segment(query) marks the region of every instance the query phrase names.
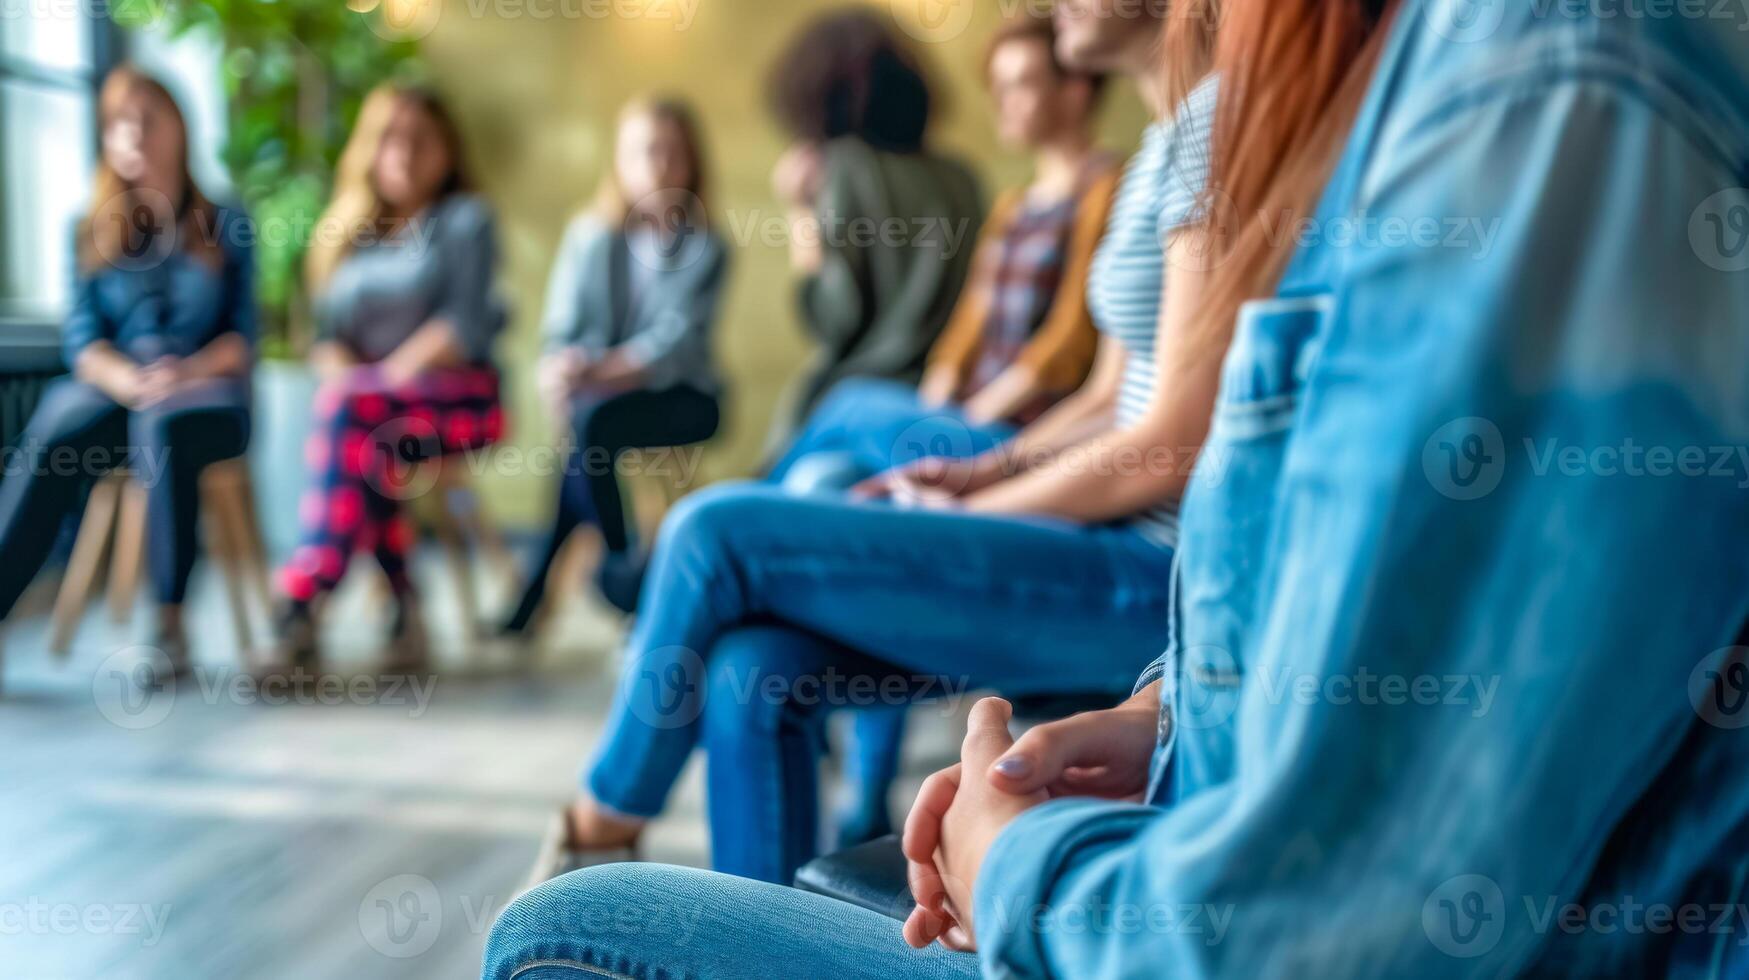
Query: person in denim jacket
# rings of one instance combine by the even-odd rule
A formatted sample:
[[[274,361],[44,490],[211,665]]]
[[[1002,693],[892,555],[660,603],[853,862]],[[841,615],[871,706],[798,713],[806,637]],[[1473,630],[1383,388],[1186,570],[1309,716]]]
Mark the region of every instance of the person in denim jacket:
[[[129,65],[110,72],[98,97],[103,150],[90,211],[74,232],[76,279],[62,333],[63,357],[73,376],[52,383],[34,412],[0,489],[0,617],[5,617],[44,564],[67,515],[82,503],[85,488],[106,471],[124,464],[146,495],[146,561],[158,612],[152,643],[165,655],[152,661],[155,683],[188,671],[191,653],[181,611],[198,552],[199,474],[207,465],[243,454],[250,434],[248,378],[256,336],[251,227],[243,213],[209,202],[188,173],[187,126],[171,94],[160,83]]]
[[[1184,506],[1172,645],[1129,704],[1010,738],[1001,702],[979,703],[957,767],[926,785],[905,836],[918,908],[903,931],[918,946],[937,939],[978,953],[893,951],[893,924],[828,900],[671,869],[598,868],[562,881],[571,920],[681,895],[692,932],[534,934],[529,899],[506,912],[487,954],[488,976],[519,943],[555,959],[534,976],[563,976],[578,956],[750,976],[774,959],[837,976],[935,977],[1154,976],[1742,975],[1742,932],[1706,911],[1740,905],[1749,787],[1734,777],[1745,758],[1743,628],[1749,609],[1743,474],[1729,472],[1749,438],[1749,118],[1749,47],[1743,10],[1610,18],[1590,8],[1445,0],[1243,0],[1229,4],[1219,59],[1225,94],[1214,185],[1230,204],[1223,270],[1198,306],[1225,361],[1210,438]],[[1357,66],[1342,76],[1304,71],[1312,44]],[[1274,126],[1278,169],[1257,181],[1259,139]],[[1280,112],[1314,110],[1309,129]]]

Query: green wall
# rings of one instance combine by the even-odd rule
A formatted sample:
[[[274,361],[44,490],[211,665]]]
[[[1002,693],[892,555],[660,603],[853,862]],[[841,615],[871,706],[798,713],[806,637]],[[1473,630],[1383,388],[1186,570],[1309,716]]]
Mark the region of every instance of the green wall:
[[[769,189],[769,169],[783,148],[782,137],[765,112],[763,86],[766,70],[793,30],[811,15],[843,4],[801,0],[447,0],[421,44],[441,86],[452,98],[479,176],[500,214],[505,281],[516,315],[501,352],[509,373],[514,442],[529,446],[552,438],[530,384],[544,282],[564,225],[592,190],[608,159],[615,110],[628,97],[654,91],[678,94],[694,102],[705,121],[718,208],[731,228],[757,227],[783,217]],[[755,236],[738,245],[718,350],[735,392],[724,430],[704,460],[707,480],[744,474],[757,457],[768,419],[806,352],[795,314],[783,245]],[[911,11],[915,3],[939,7],[933,0],[893,0],[875,7],[914,35],[948,103],[935,128],[937,142],[975,164],[989,189],[1025,180],[1026,161],[997,147],[980,78],[983,42],[1004,12],[1020,0],[950,0],[946,24],[926,31]],[[488,476],[484,496],[503,521],[516,526],[542,515],[550,491],[539,481],[506,474]],[[1128,152],[1147,119],[1128,86],[1112,87],[1101,127],[1108,145]]]

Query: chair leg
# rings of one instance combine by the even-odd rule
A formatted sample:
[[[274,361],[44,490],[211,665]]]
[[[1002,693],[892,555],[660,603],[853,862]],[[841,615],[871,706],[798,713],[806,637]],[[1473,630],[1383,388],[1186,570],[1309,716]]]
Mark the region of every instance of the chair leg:
[[[252,665],[254,641],[247,591],[250,579],[256,570],[252,568],[254,555],[250,543],[249,500],[246,496],[246,473],[239,464],[221,463],[209,467],[203,478],[203,510],[206,516],[211,551],[223,568],[223,585],[231,613],[239,657],[246,669]]]
[[[108,594],[109,617],[113,623],[130,622],[138,591],[147,530],[146,517],[147,501],[145,489],[131,479],[122,483],[118,520],[111,557]]]
[[[49,649],[58,657],[65,658],[70,652],[72,639],[83,613],[109,543],[121,494],[121,478],[113,476],[101,479],[92,487],[89,498],[51,615],[52,627]]]
[[[241,560],[245,562],[247,573],[263,609],[272,610],[274,603],[264,536],[257,515],[252,481],[246,462],[238,461],[235,474],[236,485],[236,509],[241,519],[240,536]]]
[[[435,529],[445,552],[458,600],[458,612],[461,618],[463,635],[477,651],[482,634],[478,601],[467,540],[461,523],[452,511],[447,496],[435,514]]]
[[[252,664],[253,638],[245,589],[243,562],[239,546],[238,518],[234,515],[235,497],[228,486],[219,485],[212,488],[204,500],[209,554],[220,565],[222,584],[230,610],[239,658],[246,668]]]

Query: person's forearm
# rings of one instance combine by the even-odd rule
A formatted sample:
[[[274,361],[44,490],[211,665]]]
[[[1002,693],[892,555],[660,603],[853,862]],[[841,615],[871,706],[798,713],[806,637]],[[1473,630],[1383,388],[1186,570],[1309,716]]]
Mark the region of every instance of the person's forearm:
[[[1142,441],[1134,430],[1118,430],[1058,453],[1047,463],[1033,465],[1023,473],[967,497],[965,509],[978,513],[1048,515],[1083,524],[1102,523],[1129,517],[1162,504],[1175,503],[1182,495],[1195,457],[1193,452],[1182,452],[1170,446]]]
[[[824,254],[821,246],[820,219],[812,210],[797,208],[791,210],[789,217],[790,245],[789,251],[791,268],[795,273],[806,276],[817,274],[823,266]]]
[[[352,350],[342,342],[335,340],[323,340],[317,342],[311,347],[308,358],[311,366],[319,377],[331,378],[358,364],[358,359]]]
[[[591,365],[585,379],[587,383],[613,389],[630,389],[641,385],[648,379],[648,372],[645,365],[622,347],[611,349],[598,361]]]
[[[1009,367],[965,402],[965,413],[974,422],[982,424],[1009,419],[1046,394],[1037,372],[1026,366],[1017,364]]]
[[[108,341],[99,340],[86,345],[77,356],[73,369],[74,377],[101,390],[120,401],[124,400],[123,395],[125,376],[137,371],[138,365],[111,345]]]
[[[415,377],[433,368],[455,366],[465,362],[465,350],[453,327],[446,320],[432,320],[422,326],[392,351],[384,361],[384,365],[403,377]]]
[[[236,332],[226,332],[184,360],[183,364],[189,378],[193,380],[240,377],[248,373],[250,366],[250,345]]]
[[[1102,391],[1084,388],[1060,402],[1024,429],[1006,444],[1005,451],[1017,459],[1042,460],[1110,431],[1115,410],[1115,400]]]

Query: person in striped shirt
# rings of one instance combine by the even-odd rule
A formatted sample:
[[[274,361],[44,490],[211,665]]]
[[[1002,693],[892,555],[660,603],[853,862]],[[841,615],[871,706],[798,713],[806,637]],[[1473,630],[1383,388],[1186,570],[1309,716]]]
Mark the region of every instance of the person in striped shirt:
[[[1165,644],[1174,544],[1173,510],[1208,420],[1213,391],[1154,367],[1154,328],[1172,334],[1158,304],[1168,249],[1198,216],[1216,90],[1200,64],[1180,64],[1173,86],[1160,86],[1156,58],[1165,9],[1148,22],[1098,11],[1108,0],[1059,4],[1059,52],[1069,64],[1136,76],[1164,116],[1128,167],[1090,288],[1096,323],[1105,334],[1091,381],[1005,445],[970,460],[923,459],[868,481],[851,497],[799,497],[767,484],[722,484],[687,498],[669,515],[655,552],[635,628],[626,641],[624,678],[580,798],[560,814],[535,876],[622,855],[660,811],[695,746],[707,748],[713,860],[718,869],[761,880],[785,881],[815,852],[817,827],[816,720],[835,708],[904,704],[976,686],[1018,695],[1111,690],[1114,703]],[[1183,22],[1198,34],[1180,48],[1206,65],[1215,26],[1210,18]],[[1182,455],[1159,456],[1158,446],[1185,446]]]

